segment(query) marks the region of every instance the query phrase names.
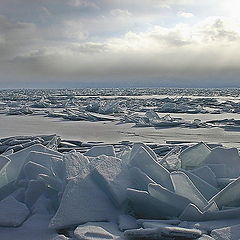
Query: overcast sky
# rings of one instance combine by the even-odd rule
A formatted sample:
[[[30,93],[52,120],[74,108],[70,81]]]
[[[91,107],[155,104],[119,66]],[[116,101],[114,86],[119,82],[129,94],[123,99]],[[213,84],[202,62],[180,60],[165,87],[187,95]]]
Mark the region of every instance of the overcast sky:
[[[23,87],[163,87],[167,86],[176,87],[240,87],[240,0],[234,0],[115,0],[0,0],[0,88]]]

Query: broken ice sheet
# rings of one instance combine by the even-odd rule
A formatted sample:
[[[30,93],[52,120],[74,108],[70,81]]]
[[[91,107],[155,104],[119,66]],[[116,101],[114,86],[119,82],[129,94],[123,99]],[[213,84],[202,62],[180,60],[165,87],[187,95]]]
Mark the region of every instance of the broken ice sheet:
[[[182,168],[187,169],[192,169],[201,166],[201,164],[205,161],[207,157],[211,152],[210,148],[209,148],[205,143],[201,142],[188,148],[181,152],[180,156],[179,156],[181,160]]]

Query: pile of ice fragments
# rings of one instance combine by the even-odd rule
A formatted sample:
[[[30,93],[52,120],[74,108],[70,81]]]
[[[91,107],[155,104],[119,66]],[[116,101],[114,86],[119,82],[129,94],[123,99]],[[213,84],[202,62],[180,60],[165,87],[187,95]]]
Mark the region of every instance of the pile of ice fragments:
[[[114,239],[122,240],[161,239],[198,239],[202,240],[215,239],[240,239],[240,157],[237,149],[217,147],[212,149],[204,143],[198,143],[182,150],[178,147],[174,148],[163,157],[156,154],[157,151],[142,143],[135,143],[131,146],[124,146],[118,151],[111,145],[101,145],[90,148],[82,154],[76,150],[60,153],[58,149],[61,139],[55,135],[49,136],[25,137],[13,137],[0,140],[1,153],[0,162],[0,239],[32,239],[39,240],[78,239],[91,240]]]

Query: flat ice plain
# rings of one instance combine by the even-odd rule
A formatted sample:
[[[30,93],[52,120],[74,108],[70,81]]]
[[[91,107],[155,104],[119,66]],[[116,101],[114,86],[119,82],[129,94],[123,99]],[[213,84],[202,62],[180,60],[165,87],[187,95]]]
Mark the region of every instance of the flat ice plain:
[[[202,239],[240,239],[240,158],[238,150],[240,146],[240,89],[60,89],[58,90],[0,90],[0,239],[36,240],[79,239],[89,240],[112,239],[124,240],[133,239]]]

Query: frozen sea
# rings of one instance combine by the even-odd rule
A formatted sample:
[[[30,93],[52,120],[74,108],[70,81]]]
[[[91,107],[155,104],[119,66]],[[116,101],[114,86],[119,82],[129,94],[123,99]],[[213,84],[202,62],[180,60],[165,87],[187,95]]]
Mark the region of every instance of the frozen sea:
[[[221,143],[225,146],[230,147],[240,147],[240,128],[234,128],[234,130],[228,131],[218,127],[210,128],[185,128],[181,127],[165,128],[144,127],[140,128],[135,127],[133,123],[121,123],[118,121],[99,121],[95,122],[85,121],[70,121],[60,118],[52,118],[37,114],[29,115],[8,115],[3,112],[0,115],[0,137],[14,136],[19,135],[31,135],[56,133],[64,139],[74,139],[81,140],[85,142],[93,142],[116,143],[123,141],[128,141],[135,142],[139,141],[147,143],[159,143],[163,144],[167,141],[205,142],[212,143]],[[194,99],[199,98],[204,99],[208,98],[215,99],[220,103],[224,103],[228,104],[228,101],[238,105],[240,93],[239,89],[205,89],[198,89],[163,89],[99,89],[71,90],[62,90],[43,90],[46,99],[54,98],[55,102],[69,99],[80,99],[79,102],[84,101],[85,103],[89,99],[109,99],[119,101],[123,99],[131,99],[146,102],[150,99],[185,98],[185,97]],[[5,99],[5,103],[15,103],[19,100],[22,105],[27,97],[25,105],[35,101],[42,95],[41,90],[37,90],[33,96],[34,90],[22,90],[10,92],[6,90],[1,92],[1,97],[2,107]],[[182,118],[185,120],[201,119],[201,121],[227,119],[240,119],[240,114],[229,111],[218,114],[213,114],[203,113],[194,114],[184,113],[170,113],[172,117]],[[166,113],[159,113],[160,118],[168,113]]]

